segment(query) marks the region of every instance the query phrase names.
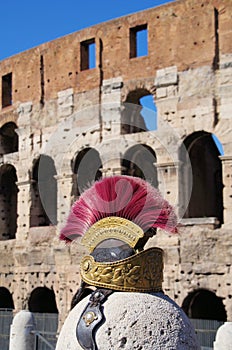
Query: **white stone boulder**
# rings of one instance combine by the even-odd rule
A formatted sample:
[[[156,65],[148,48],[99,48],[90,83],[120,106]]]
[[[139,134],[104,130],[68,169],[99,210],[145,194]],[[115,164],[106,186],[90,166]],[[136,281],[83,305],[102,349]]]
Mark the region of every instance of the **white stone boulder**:
[[[200,349],[196,337],[195,332],[189,320],[181,308],[173,301],[168,297],[162,293],[139,293],[113,292],[103,304],[104,308],[105,322],[96,330],[96,343],[99,350],[115,350],[119,349],[130,350],[163,350],[167,349],[174,350],[196,350]],[[76,335],[76,327],[78,320],[89,300],[89,296],[82,300],[71,311],[66,320],[61,330],[57,343],[56,350],[77,350],[82,349],[77,340]]]
[[[232,322],[225,322],[223,325],[218,328],[215,341],[214,344],[214,350],[232,350]]]

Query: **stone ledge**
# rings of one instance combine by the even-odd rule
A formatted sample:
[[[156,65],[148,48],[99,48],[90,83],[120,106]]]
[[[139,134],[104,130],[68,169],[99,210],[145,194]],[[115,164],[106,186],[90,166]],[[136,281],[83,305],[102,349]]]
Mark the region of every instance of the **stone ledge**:
[[[175,66],[170,66],[172,67],[168,67],[161,69],[157,70],[157,72],[154,85],[157,87],[164,87],[170,85],[176,85],[178,82],[178,76],[177,67]]]
[[[48,243],[52,241],[56,235],[56,226],[51,226],[53,225],[49,226],[46,226],[30,227],[29,231],[28,240],[32,245],[38,245],[42,243]]]
[[[102,87],[102,91],[105,95],[106,94],[113,92],[113,90],[120,90],[123,86],[123,82],[122,77],[116,77],[114,78],[103,80]]]
[[[220,69],[224,69],[231,68],[232,67],[232,63],[230,60],[229,62],[225,62],[220,64]]]
[[[182,226],[188,226],[201,225],[210,227],[214,229],[219,227],[220,225],[220,224],[219,220],[215,217],[206,217],[200,218],[202,217],[197,217],[195,218],[187,218],[181,219],[180,224]]]

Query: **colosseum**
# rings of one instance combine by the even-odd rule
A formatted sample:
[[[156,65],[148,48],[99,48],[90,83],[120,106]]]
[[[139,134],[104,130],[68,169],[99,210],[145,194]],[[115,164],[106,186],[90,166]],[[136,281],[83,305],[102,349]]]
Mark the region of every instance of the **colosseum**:
[[[78,267],[81,258],[85,252],[78,242],[68,246],[59,241],[58,235],[73,202],[91,181],[114,174],[128,174],[149,179],[175,207],[179,216],[180,228],[179,236],[160,231],[149,243],[164,248],[165,254],[164,292],[181,305],[190,318],[232,321],[232,140],[232,2],[227,0],[179,0],[174,2],[87,28],[44,44],[6,59],[0,62],[1,79],[0,136],[0,307],[15,310],[29,309],[33,312],[58,313],[61,325],[70,309],[71,302],[80,282]],[[154,108],[150,113],[154,127],[148,127],[142,102],[145,97],[151,98]],[[138,50],[142,37],[144,53]]]

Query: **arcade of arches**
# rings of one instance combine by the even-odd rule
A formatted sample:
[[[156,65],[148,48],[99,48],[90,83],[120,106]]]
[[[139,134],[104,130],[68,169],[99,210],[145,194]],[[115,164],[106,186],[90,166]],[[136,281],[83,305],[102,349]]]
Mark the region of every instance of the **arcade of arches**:
[[[31,312],[38,313],[58,313],[56,302],[55,294],[53,290],[46,287],[36,287],[31,293],[29,298],[27,307]],[[6,309],[13,310],[14,308],[14,304],[13,297],[9,290],[8,289],[4,287],[0,287],[0,309]]]
[[[189,184],[193,184],[189,203],[184,214],[184,218],[207,217],[214,217],[218,219],[219,225],[223,223],[222,170],[219,151],[211,134],[203,131],[193,133],[185,138],[179,150],[179,158],[181,166],[180,177],[180,183],[185,185],[180,201],[184,208],[190,189]],[[57,173],[54,161],[51,157],[42,154],[34,161],[30,175],[30,191],[31,195],[30,218],[30,227],[46,227],[57,223]],[[2,240],[15,238],[17,227],[17,214],[18,192],[16,167],[10,164],[3,164],[0,168],[0,208],[2,224],[0,230]],[[157,169],[157,156],[155,150],[144,143],[137,143],[127,148],[121,156],[121,173],[139,177],[149,180],[154,187],[159,187],[159,173]],[[100,179],[103,175],[103,166],[100,153],[92,147],[87,147],[76,153],[70,166],[73,173],[71,195],[73,201],[95,180]],[[58,312],[54,292],[38,286],[31,294],[29,301],[29,309],[34,312]],[[183,303],[183,308],[190,317],[213,318],[216,314],[211,315],[207,310],[202,307],[205,299],[211,295],[202,290],[188,295]],[[16,148],[9,149],[10,144],[17,145],[17,138],[14,134],[16,126],[10,123],[5,127],[8,131],[7,142],[2,135],[2,152],[14,152]],[[14,308],[13,300],[2,289],[1,293],[3,302],[2,307]],[[215,296],[215,308],[218,312],[221,299]],[[220,312],[220,319],[226,320],[226,310]],[[9,142],[9,134],[14,143]],[[221,302],[221,311],[224,308]],[[204,314],[199,312],[200,308]]]
[[[180,192],[180,216],[184,216],[184,218],[196,218],[213,217],[218,220],[218,225],[223,224],[223,195],[222,168],[219,151],[210,133],[202,132],[196,132],[186,137],[179,150],[180,168],[180,186],[182,186]],[[30,227],[46,226],[57,224],[57,192],[56,171],[53,159],[45,155],[41,155],[35,162],[32,170],[31,179],[31,196],[30,219]],[[1,239],[7,239],[14,238],[17,230],[17,194],[18,194],[16,170],[13,165],[7,164],[3,164],[0,168],[0,211],[2,224],[0,230],[0,235]],[[154,187],[158,187],[159,179],[156,167],[157,159],[156,152],[145,144],[138,144],[131,147],[122,155],[121,162],[122,174],[136,176],[147,179]],[[88,188],[94,180],[99,180],[102,176],[102,163],[100,154],[93,148],[88,147],[79,152],[74,159],[72,166],[73,174],[73,183],[71,192],[72,200],[76,199],[84,189]]]
[[[221,298],[216,296],[214,292],[204,289],[199,289],[193,291],[187,295],[182,304],[182,308],[185,312],[189,318],[196,319],[204,319],[211,320],[226,321],[227,319],[226,311]],[[28,302],[28,307],[29,311],[36,313],[58,313],[55,294],[53,290],[46,287],[36,287],[31,293]],[[14,304],[12,296],[8,289],[4,287],[0,287],[0,309],[7,309],[11,310],[14,309]]]

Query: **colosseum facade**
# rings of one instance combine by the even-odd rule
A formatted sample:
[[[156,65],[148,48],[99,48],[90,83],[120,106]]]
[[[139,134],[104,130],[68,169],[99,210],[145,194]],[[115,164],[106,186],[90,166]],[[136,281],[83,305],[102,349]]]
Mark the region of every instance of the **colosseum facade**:
[[[73,202],[92,180],[114,174],[127,174],[145,177],[160,189],[165,198],[174,205],[179,216],[180,227],[178,236],[160,231],[149,243],[162,247],[165,253],[164,291],[187,311],[189,317],[212,318],[202,306],[209,299],[213,310],[224,321],[232,321],[232,135],[232,2],[227,0],[181,0],[171,3],[93,26],[41,45],[6,59],[0,62],[1,79],[0,134],[0,281],[1,308],[14,306],[15,311],[28,308],[32,311],[59,312],[61,324],[69,311],[72,298],[80,282],[78,263],[85,252],[78,241],[68,246],[58,241],[59,232]],[[142,113],[141,100],[146,96],[150,96],[157,110],[157,125],[153,130],[148,128]],[[146,34],[147,52],[141,56],[138,51],[139,36],[142,32]],[[95,50],[95,58],[89,55],[91,50]]]

